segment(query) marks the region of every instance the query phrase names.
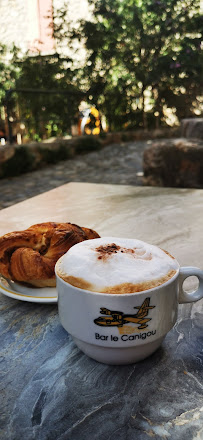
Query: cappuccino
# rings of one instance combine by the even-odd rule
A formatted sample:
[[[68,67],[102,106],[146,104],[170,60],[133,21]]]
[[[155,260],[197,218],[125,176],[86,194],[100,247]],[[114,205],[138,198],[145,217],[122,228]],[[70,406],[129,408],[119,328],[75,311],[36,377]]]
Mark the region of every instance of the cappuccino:
[[[113,294],[125,294],[144,291],[162,285],[173,277],[179,269],[179,265],[175,258],[165,251],[155,246],[136,239],[130,239],[110,237],[105,237],[81,242],[70,248],[68,252],[59,259],[56,265],[56,272],[58,276],[68,283],[78,288],[94,292]]]

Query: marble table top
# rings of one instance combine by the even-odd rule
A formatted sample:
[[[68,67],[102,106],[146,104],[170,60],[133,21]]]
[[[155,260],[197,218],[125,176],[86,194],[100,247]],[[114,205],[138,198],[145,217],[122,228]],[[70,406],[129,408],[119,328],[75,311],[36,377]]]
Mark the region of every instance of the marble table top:
[[[147,359],[134,365],[122,366],[110,366],[98,363],[80,352],[59,322],[57,304],[37,304],[25,301],[19,301],[0,294],[1,318],[1,404],[0,439],[5,440],[101,440],[145,440],[149,439],[194,440],[203,440],[203,341],[202,337],[203,321],[203,300],[196,303],[180,305],[178,320],[174,327],[167,335],[160,349]],[[203,269],[203,190],[159,188],[79,183],[70,183],[0,211],[0,236],[10,231],[24,229],[33,224],[45,221],[66,221],[95,229],[102,236],[133,237],[163,247],[175,256],[181,265],[197,266]]]

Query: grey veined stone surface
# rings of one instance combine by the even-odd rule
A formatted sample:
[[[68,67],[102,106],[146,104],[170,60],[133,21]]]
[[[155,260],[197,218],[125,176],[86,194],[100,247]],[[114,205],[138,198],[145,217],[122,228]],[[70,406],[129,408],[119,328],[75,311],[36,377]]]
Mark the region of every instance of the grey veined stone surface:
[[[0,330],[1,334],[0,369],[0,440],[7,440],[184,440],[203,440],[203,300],[193,304],[184,304],[179,306],[179,316],[174,328],[168,333],[161,347],[152,356],[137,364],[125,366],[110,366],[98,363],[85,355],[75,346],[70,335],[64,330],[59,321],[57,305],[37,304],[12,299],[0,293]],[[33,224],[49,215],[54,222],[62,219],[95,228],[101,236],[111,236],[135,237],[159,246],[167,250],[176,257],[181,265],[203,267],[202,248],[202,240],[203,194],[201,190],[160,188],[120,185],[94,185],[87,183],[71,183],[44,194],[1,211],[1,230],[21,229],[32,220]]]
[[[145,361],[130,366],[111,366],[100,364],[89,358],[77,349],[72,340],[59,323],[56,306],[47,306],[22,303],[8,298],[4,298],[1,316],[6,318],[3,327],[2,350],[2,358],[6,355],[6,363],[1,371],[1,435],[1,440],[36,440],[70,440],[108,439],[119,440],[123,439],[142,440],[153,438],[158,439],[189,440],[202,438],[203,415],[202,400],[203,387],[202,380],[202,330],[203,324],[200,313],[196,313],[193,305],[184,305],[184,317],[180,318],[174,328],[167,336],[161,348]]]

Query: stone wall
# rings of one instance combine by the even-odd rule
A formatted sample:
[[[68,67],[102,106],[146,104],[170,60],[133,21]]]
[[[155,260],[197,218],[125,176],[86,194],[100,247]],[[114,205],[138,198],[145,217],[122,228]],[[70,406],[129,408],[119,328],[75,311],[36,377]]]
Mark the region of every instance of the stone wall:
[[[187,138],[195,138],[202,139],[203,141],[203,118],[189,118],[187,119],[183,119],[181,122],[181,136]]]
[[[155,141],[145,150],[143,160],[144,182],[145,185],[155,186],[170,187],[195,188],[203,188],[203,141],[199,140],[190,140],[182,138],[176,139]]]
[[[43,167],[57,162],[61,160],[65,160],[73,157],[78,154],[82,154],[96,150],[110,144],[144,140],[161,138],[166,137],[172,137],[178,134],[178,129],[172,129],[164,128],[164,129],[148,131],[141,130],[111,133],[103,133],[98,136],[84,136],[74,137],[70,139],[57,138],[52,142],[33,142],[28,144],[18,145],[10,145],[0,146],[0,178],[17,175]]]

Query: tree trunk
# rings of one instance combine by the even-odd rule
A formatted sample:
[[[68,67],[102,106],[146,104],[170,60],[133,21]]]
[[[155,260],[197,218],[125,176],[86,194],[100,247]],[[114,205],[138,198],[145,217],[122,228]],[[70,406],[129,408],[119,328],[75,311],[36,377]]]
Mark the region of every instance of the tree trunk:
[[[157,130],[160,126],[160,115],[162,111],[161,105],[161,101],[159,95],[159,91],[157,87],[153,89],[153,94],[155,102],[155,109],[154,114],[156,119],[155,120],[155,127]]]
[[[143,84],[141,96],[142,96],[142,118],[143,128],[146,129],[148,128],[147,119],[145,109],[145,98],[144,94],[145,90],[145,86]]]

